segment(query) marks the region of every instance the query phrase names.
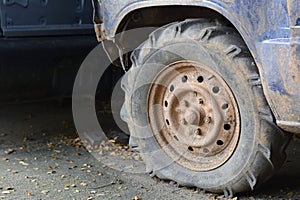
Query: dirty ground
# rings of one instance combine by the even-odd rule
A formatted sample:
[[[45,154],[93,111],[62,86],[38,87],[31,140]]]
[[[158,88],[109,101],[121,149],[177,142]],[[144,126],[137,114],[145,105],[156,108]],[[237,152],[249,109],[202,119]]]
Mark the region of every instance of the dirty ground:
[[[113,169],[98,161],[91,154],[86,151],[76,133],[72,120],[71,105],[59,106],[54,102],[37,103],[13,105],[0,105],[0,199],[123,199],[202,199],[222,199],[222,195],[216,195],[197,190],[193,188],[178,187],[175,183],[167,181],[161,181],[155,178],[151,178],[145,174],[138,174],[126,173]],[[288,161],[280,171],[261,188],[254,193],[240,195],[237,199],[295,199],[300,198],[300,141],[293,141],[288,149]],[[138,155],[129,151],[125,160],[135,159]]]

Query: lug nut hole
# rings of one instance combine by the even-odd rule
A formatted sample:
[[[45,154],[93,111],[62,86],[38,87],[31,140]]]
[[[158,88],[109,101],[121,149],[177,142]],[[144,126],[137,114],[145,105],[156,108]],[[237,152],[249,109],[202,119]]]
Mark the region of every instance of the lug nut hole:
[[[217,143],[217,145],[221,146],[222,145],[225,143],[221,140],[218,140]]]
[[[170,123],[168,119],[166,119],[167,126],[168,125],[170,125]]]
[[[222,109],[224,110],[228,108],[230,106],[226,103],[222,105]]]
[[[174,139],[178,141],[179,141],[178,137],[176,136],[174,136]]]
[[[214,86],[212,89],[213,93],[217,94],[219,91],[219,87],[218,86]]]
[[[174,85],[171,85],[170,88],[170,92],[173,92],[174,90]]]
[[[183,83],[187,82],[188,78],[186,75],[182,77],[182,82],[185,82]]]
[[[189,151],[194,151],[194,150],[190,145],[188,148]]]
[[[197,79],[198,82],[201,83],[205,80],[204,79],[203,76],[199,76]]]
[[[231,125],[229,124],[225,124],[224,127],[224,129],[228,131],[229,130],[231,129]]]
[[[209,150],[206,148],[204,148],[203,151],[205,153],[209,153]]]
[[[168,101],[166,101],[164,103],[166,108],[167,106],[168,108]]]

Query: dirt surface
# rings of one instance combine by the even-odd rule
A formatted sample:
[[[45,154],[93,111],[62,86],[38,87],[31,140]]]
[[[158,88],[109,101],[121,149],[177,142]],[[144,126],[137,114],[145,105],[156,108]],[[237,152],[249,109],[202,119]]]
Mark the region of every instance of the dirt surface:
[[[222,195],[209,194],[192,188],[178,187],[175,183],[168,181],[161,181],[155,178],[151,178],[146,174],[125,172],[121,169],[108,167],[106,162],[99,162],[96,158],[86,151],[76,133],[72,118],[71,105],[61,107],[53,102],[12,105],[0,105],[0,199],[124,199],[223,199]],[[262,187],[254,193],[240,195],[234,199],[300,199],[300,154],[299,141],[293,141],[288,149],[288,161],[281,170]],[[124,162],[134,160],[142,167],[138,154],[131,152],[126,146],[117,147],[122,153],[112,153],[113,156],[117,154],[123,158]],[[104,151],[97,151],[97,155],[104,155]]]

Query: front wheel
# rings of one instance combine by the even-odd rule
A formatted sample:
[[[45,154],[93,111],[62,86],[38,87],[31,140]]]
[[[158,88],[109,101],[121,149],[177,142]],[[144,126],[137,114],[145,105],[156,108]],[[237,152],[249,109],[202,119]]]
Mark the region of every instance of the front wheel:
[[[154,31],[149,37],[132,55],[133,65],[122,81],[122,86],[126,94],[121,116],[128,124],[131,135],[131,145],[138,148],[150,174],[161,178],[175,181],[181,185],[198,187],[213,192],[224,192],[225,196],[231,196],[236,192],[241,192],[252,190],[270,177],[283,163],[285,159],[284,151],[289,137],[274,124],[272,115],[263,93],[256,65],[241,37],[231,28],[210,20],[200,19],[171,24]]]

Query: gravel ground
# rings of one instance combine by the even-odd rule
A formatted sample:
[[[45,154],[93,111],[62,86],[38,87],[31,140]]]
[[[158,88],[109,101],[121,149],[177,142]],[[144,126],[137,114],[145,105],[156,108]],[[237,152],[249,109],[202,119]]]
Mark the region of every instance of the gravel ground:
[[[177,187],[174,183],[151,178],[145,174],[125,172],[114,165],[109,165],[111,160],[116,160],[117,156],[121,156],[120,163],[133,162],[139,167],[144,167],[137,153],[130,152],[125,146],[117,146],[118,151],[105,158],[112,158],[109,162],[104,159],[102,163],[85,150],[77,135],[72,122],[71,106],[58,106],[52,102],[12,105],[0,105],[0,199],[127,199],[131,200],[150,199],[222,199],[222,196],[202,192],[193,188]],[[299,147],[300,141],[292,141],[288,149],[288,161],[280,171],[261,188],[254,193],[240,195],[233,199],[300,199],[300,170]],[[98,155],[105,155],[105,151],[112,151],[104,145],[104,149],[97,151]],[[115,153],[121,151],[121,154]]]

